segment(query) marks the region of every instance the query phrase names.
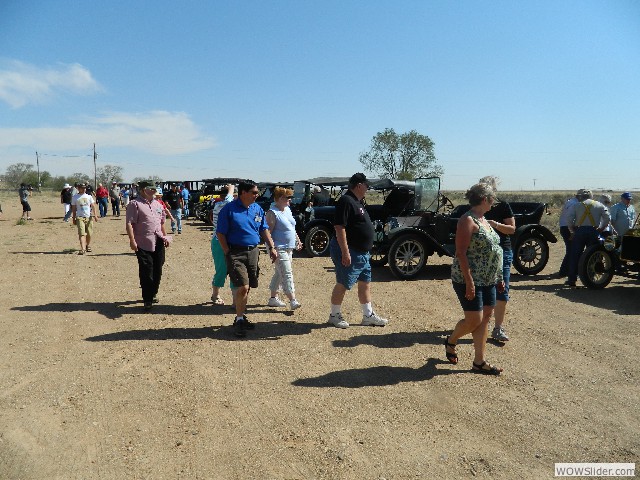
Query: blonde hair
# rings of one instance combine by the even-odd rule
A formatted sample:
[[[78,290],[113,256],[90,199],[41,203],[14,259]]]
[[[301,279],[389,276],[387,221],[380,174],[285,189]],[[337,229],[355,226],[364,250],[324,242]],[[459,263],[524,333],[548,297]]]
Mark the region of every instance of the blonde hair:
[[[275,187],[274,192],[274,200],[278,201],[281,197],[286,196],[292,196],[293,194],[293,190],[289,188],[279,187]]]

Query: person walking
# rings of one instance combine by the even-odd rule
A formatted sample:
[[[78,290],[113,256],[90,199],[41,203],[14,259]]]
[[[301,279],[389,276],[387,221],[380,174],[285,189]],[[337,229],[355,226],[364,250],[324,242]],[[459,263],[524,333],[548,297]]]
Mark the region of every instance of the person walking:
[[[503,200],[496,198],[492,207],[485,215],[488,223],[496,232],[500,239],[500,245],[503,251],[503,275],[504,288],[500,291],[496,293],[496,302],[493,315],[494,317],[494,328],[492,329],[491,338],[498,342],[507,342],[509,339],[503,326],[506,314],[507,304],[510,298],[509,293],[510,274],[513,257],[510,235],[514,234],[516,229],[515,217],[509,203]],[[484,183],[490,185],[496,194],[499,180],[497,176],[487,176],[480,179],[478,183]]]
[[[99,183],[96,192],[96,199],[99,207],[100,217],[102,218],[106,217],[107,213],[108,206],[109,192],[106,187],[104,187],[102,183]]]
[[[488,333],[488,326],[496,301],[496,291],[504,291],[504,282],[502,277],[503,265],[503,250],[500,244],[500,238],[491,226],[485,216],[492,206],[496,198],[495,192],[491,186],[485,183],[478,183],[470,188],[465,195],[471,209],[458,220],[455,238],[455,254],[451,270],[452,286],[464,311],[464,318],[457,323],[452,333],[445,341],[445,354],[450,363],[457,364],[458,360],[456,348],[458,340],[465,335],[472,334],[475,355],[472,364],[472,371],[479,374],[501,375],[502,369],[491,365],[485,358],[485,350]]]
[[[28,201],[30,196],[32,196],[32,190],[31,186],[27,186],[25,183],[21,183],[19,189],[19,196],[20,200],[23,210],[21,218],[25,220],[34,220],[30,215],[31,211],[30,205]]]
[[[120,196],[121,190],[116,181],[112,183],[111,189],[109,191],[109,195],[111,203],[112,209],[112,215],[116,217],[120,217]]]
[[[341,196],[336,205],[334,223],[336,235],[330,240],[330,255],[335,267],[336,282],[331,295],[331,311],[327,322],[338,328],[349,328],[349,323],[342,317],[341,308],[345,295],[357,282],[358,298],[362,309],[363,315],[361,324],[368,326],[384,326],[388,324],[388,320],[375,313],[372,306],[372,298],[370,286],[371,278],[370,251],[374,241],[374,228],[363,201],[369,186],[366,176],[362,173],[356,173],[350,177],[347,192]]]
[[[160,285],[165,257],[165,249],[171,244],[171,237],[167,236],[165,229],[165,213],[159,202],[155,200],[156,186],[151,182],[140,182],[137,198],[130,202],[126,211],[126,230],[129,240],[131,250],[135,252],[138,261],[140,286],[142,291],[143,305],[145,311],[150,311],[154,303],[158,302],[157,295]]]
[[[292,257],[293,249],[300,250],[302,245],[296,231],[296,222],[289,206],[290,202],[293,197],[293,189],[274,187],[274,203],[266,214],[267,223],[277,251],[277,258],[274,264],[275,270],[270,285],[271,296],[268,302],[268,306],[275,307],[283,307],[287,304],[278,298],[278,289],[282,290],[289,300],[291,310],[295,310],[301,307],[300,303],[296,300],[292,266]]]
[[[182,211],[184,203],[182,196],[178,189],[177,185],[171,184],[169,190],[164,194],[163,199],[164,203],[167,204],[171,212],[172,217],[171,222],[171,227],[172,233],[176,233],[176,226],[177,228],[177,233],[182,234]]]
[[[121,189],[120,195],[121,199],[121,204],[124,209],[126,214],[126,209],[129,203],[130,196],[131,192],[131,187],[125,185],[125,187]]]
[[[72,219],[77,228],[80,245],[79,255],[83,255],[87,252],[92,252],[91,244],[93,229],[93,221],[98,221],[96,214],[94,197],[86,193],[86,184],[80,183],[76,185],[79,193],[72,197]]]
[[[249,180],[240,183],[238,187],[239,193],[238,198],[225,205],[219,213],[216,231],[221,248],[225,254],[228,273],[232,282],[237,287],[235,296],[236,316],[234,320],[234,334],[238,337],[246,337],[246,331],[255,328],[254,324],[247,319],[246,312],[246,306],[250,288],[258,288],[259,266],[259,254],[258,245],[261,239],[265,242],[272,262],[277,259],[277,252],[267,224],[264,211],[255,201],[259,193],[257,185]]]
[[[227,268],[225,254],[221,246],[216,232],[217,228],[218,219],[221,209],[234,199],[235,185],[229,184],[221,189],[220,200],[214,204],[212,211],[212,220],[213,232],[211,240],[211,249],[215,272],[212,279],[212,289],[211,300],[214,305],[224,305],[224,301],[219,294],[220,288],[224,287],[227,275]],[[230,285],[232,296],[232,302],[235,295],[235,286],[230,279]]]
[[[61,202],[64,206],[65,212],[63,219],[64,222],[68,222],[71,217],[72,213],[71,203],[73,195],[72,192],[72,187],[67,183],[65,183],[61,192],[60,197]]]
[[[558,273],[558,278],[563,278],[568,275],[571,247],[571,233],[569,229],[569,211],[575,204],[579,202],[576,194],[565,202],[559,217],[559,224],[561,236],[565,245],[565,254],[561,263],[560,269]]]

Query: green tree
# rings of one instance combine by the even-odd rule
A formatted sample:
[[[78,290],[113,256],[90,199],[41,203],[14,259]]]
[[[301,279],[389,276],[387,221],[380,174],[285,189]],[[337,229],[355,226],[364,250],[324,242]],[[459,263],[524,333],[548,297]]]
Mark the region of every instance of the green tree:
[[[123,168],[119,166],[110,165],[106,165],[97,169],[97,179],[98,183],[102,183],[103,185],[107,186],[111,185],[114,181],[119,183],[123,181]]]
[[[73,185],[80,182],[85,183],[90,183],[92,182],[92,178],[88,175],[83,173],[74,173],[69,177],[68,178],[68,184],[69,182],[72,186]]]
[[[428,136],[420,134],[414,130],[399,135],[391,128],[387,128],[383,132],[379,132],[373,137],[369,151],[361,153],[359,159],[365,170],[369,171],[382,178],[412,180],[418,177],[441,176],[444,170],[437,162],[434,152],[434,143]]]
[[[21,183],[30,184],[28,183],[37,184],[37,172],[33,168],[33,164],[17,163],[8,166],[5,173],[5,180],[8,186],[16,189]],[[30,180],[30,174],[35,174],[35,182]]]

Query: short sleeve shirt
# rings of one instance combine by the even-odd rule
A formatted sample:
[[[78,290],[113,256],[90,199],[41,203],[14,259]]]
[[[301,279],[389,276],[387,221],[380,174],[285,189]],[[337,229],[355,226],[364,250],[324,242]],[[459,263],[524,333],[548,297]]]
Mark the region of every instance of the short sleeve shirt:
[[[341,196],[336,205],[334,225],[341,225],[345,227],[348,247],[361,252],[367,252],[372,248],[374,240],[374,228],[368,213],[363,203],[357,199],[350,190]]]
[[[95,202],[93,196],[86,193],[82,194],[77,194],[72,197],[71,206],[76,205],[76,216],[79,217],[89,218],[91,215],[91,205]]]
[[[498,201],[485,215],[485,219],[492,220],[502,223],[505,219],[515,217],[509,203],[503,201]],[[500,239],[500,246],[505,250],[511,250],[511,241],[509,235],[496,230],[496,232]]]
[[[163,207],[158,201],[154,199],[150,202],[146,200],[142,197],[138,197],[127,206],[126,217],[126,223],[132,225],[135,240],[139,248],[151,252],[155,251],[156,242],[158,237],[163,237],[162,230],[162,225],[165,221],[165,216]]]
[[[260,243],[260,233],[264,230],[268,230],[264,211],[258,204],[253,203],[246,207],[242,203],[240,199],[236,199],[223,207],[218,216],[216,232],[225,235],[228,246],[253,246]]]

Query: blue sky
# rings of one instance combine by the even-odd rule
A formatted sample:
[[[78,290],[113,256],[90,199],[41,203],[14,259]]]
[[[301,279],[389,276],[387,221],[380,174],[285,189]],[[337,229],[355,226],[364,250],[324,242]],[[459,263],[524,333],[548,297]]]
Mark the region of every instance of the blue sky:
[[[592,1],[331,1],[2,0],[0,4],[0,171],[17,162],[34,163],[39,151],[41,168],[57,175],[93,171],[92,150],[95,142],[99,164],[122,165],[126,179],[153,174],[171,180],[234,176],[279,181],[322,176],[347,176],[362,169],[358,159],[376,133],[390,127],[401,133],[414,129],[435,141],[435,153],[444,170],[443,189],[464,189],[486,174],[499,175],[504,190],[548,189],[607,188],[621,190],[640,188],[640,1]]]

